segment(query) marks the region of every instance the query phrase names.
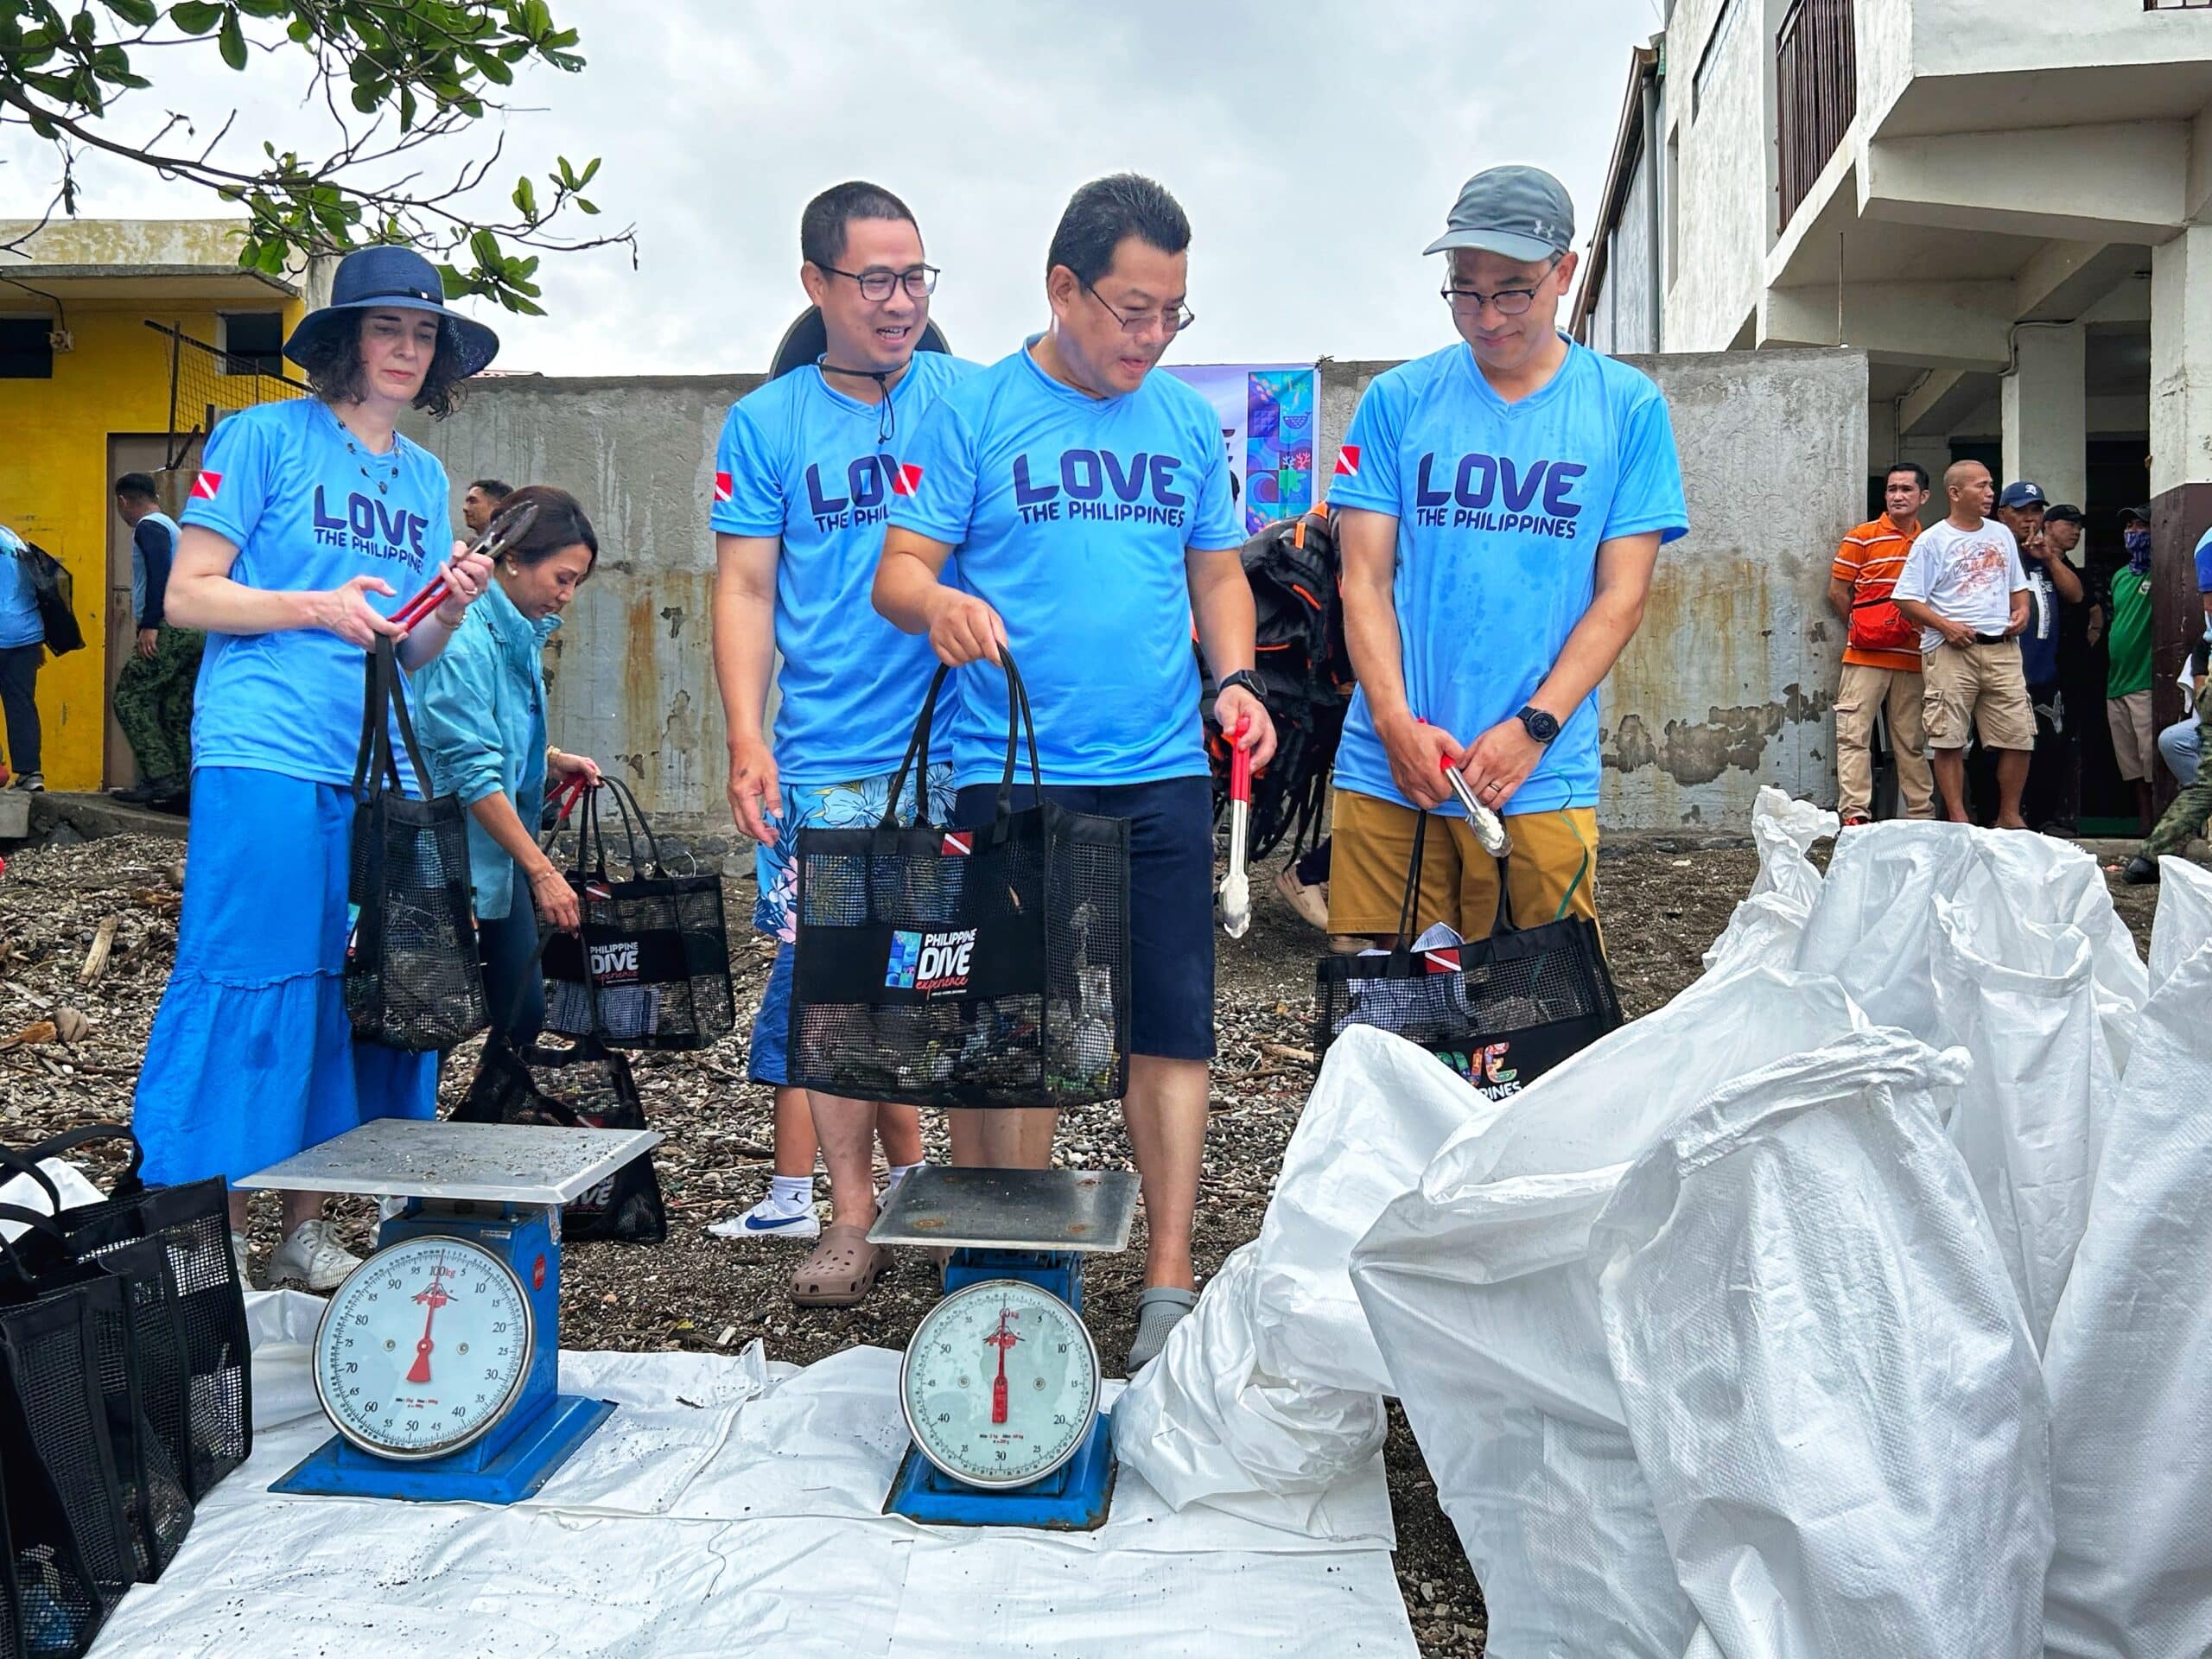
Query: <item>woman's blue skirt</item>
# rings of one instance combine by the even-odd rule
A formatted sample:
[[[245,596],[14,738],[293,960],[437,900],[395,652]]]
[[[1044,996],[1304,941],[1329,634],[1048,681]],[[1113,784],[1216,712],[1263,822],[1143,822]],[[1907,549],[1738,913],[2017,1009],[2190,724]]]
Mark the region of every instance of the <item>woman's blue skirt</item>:
[[[348,926],[348,860],[354,804],[350,790],[257,770],[205,766],[194,771],[186,881],[175,964],[154,1025],[136,1096],[133,1127],[145,1154],[143,1177],[150,1185],[248,1175],[377,1117],[434,1118],[438,1058],[353,1040],[343,1003],[341,980]]]

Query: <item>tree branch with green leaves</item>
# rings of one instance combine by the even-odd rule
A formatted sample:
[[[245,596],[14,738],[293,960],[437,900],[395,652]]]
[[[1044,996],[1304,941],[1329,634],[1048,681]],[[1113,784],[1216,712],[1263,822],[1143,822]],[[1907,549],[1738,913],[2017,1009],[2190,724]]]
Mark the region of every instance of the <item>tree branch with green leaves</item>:
[[[637,254],[634,229],[596,234],[578,226],[601,212],[586,194],[601,165],[558,156],[550,172],[520,175],[504,207],[487,218],[468,200],[503,158],[503,141],[463,158],[442,179],[427,181],[419,164],[467,143],[523,69],[534,62],[573,73],[583,68],[576,31],[559,27],[543,0],[0,0],[0,129],[19,125],[52,147],[54,192],[41,225],[79,211],[86,160],[102,155],[203,188],[247,214],[240,264],[276,276],[296,258],[403,240],[439,261],[449,296],[482,295],[512,311],[540,315],[539,254],[620,245]],[[245,72],[257,54],[297,66],[334,125],[327,152],[314,156],[264,141],[257,156],[234,156],[228,148],[235,111],[200,143],[200,119],[175,110],[132,128],[130,119],[178,54],[215,54],[231,71]]]

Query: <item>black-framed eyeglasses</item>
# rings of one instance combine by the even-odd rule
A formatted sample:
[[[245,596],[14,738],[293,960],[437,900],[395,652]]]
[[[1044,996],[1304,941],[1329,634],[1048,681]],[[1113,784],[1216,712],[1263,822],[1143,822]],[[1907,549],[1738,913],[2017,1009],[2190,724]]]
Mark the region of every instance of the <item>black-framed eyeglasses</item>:
[[[1536,294],[1560,262],[1556,257],[1552,260],[1544,275],[1535,285],[1504,289],[1488,293],[1450,283],[1439,291],[1454,310],[1478,315],[1487,302],[1503,316],[1511,317],[1527,314]]]
[[[1173,311],[1157,310],[1125,315],[1102,297],[1090,283],[1079,280],[1080,286],[1119,322],[1126,334],[1134,336],[1143,334],[1157,323],[1168,336],[1177,335],[1191,327],[1196,321],[1195,315],[1185,304],[1178,304]]]
[[[941,269],[925,264],[898,271],[878,269],[855,273],[825,265],[818,267],[827,273],[855,281],[863,298],[878,302],[889,299],[896,288],[903,286],[909,297],[921,299],[932,294]]]

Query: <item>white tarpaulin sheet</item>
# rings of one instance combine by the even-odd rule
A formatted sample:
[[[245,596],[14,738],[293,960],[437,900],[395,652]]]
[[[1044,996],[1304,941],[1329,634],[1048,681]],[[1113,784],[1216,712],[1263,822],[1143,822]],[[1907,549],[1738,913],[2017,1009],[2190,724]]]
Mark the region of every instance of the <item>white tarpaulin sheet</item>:
[[[758,1344],[741,1355],[563,1353],[563,1389],[617,1401],[619,1411],[535,1499],[509,1508],[273,1496],[266,1490],[330,1433],[314,1401],[305,1348],[321,1304],[289,1294],[251,1299],[257,1346],[255,1455],[201,1503],[188,1541],[158,1585],[134,1587],[94,1649],[99,1659],[312,1656],[370,1650],[485,1656],[486,1659],[676,1659],[772,1649],[865,1656],[1290,1653],[1409,1655],[1415,1651],[1389,1554],[1394,1540],[1379,1459],[1339,1483],[1320,1504],[1175,1513],[1132,1470],[1122,1470],[1108,1525],[1091,1534],[926,1529],[879,1512],[906,1440],[896,1403],[897,1354],[857,1348],[802,1370],[766,1363]]]

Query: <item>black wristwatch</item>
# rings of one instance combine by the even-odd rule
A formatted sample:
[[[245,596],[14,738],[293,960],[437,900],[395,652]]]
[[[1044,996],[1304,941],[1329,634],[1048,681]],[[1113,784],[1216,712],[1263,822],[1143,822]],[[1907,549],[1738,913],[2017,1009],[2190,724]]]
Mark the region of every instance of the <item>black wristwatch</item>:
[[[1266,708],[1267,697],[1262,683],[1255,672],[1249,670],[1238,670],[1223,677],[1218,683],[1217,691],[1224,691],[1231,687],[1240,687],[1247,690]]]
[[[1533,740],[1541,745],[1548,745],[1557,737],[1560,729],[1560,721],[1551,715],[1531,705],[1524,705],[1516,715]]]

